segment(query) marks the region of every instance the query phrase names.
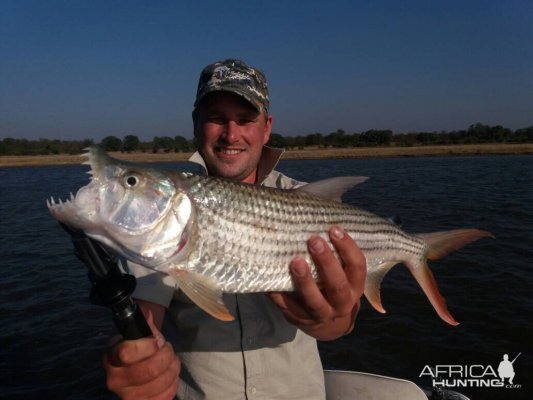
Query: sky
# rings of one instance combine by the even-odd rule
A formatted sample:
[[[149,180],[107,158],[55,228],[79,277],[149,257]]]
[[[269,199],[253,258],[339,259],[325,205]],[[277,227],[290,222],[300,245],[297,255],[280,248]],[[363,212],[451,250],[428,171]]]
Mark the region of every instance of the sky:
[[[200,70],[209,63],[228,58],[239,58],[264,71],[268,78],[274,132],[285,135],[327,134],[338,129],[351,133],[375,129],[390,129],[397,133],[466,129],[477,122],[517,129],[533,125],[533,4],[532,0],[366,1],[268,1],[48,0],[0,0],[0,138],[52,139],[71,140],[91,139],[98,141],[107,136],[137,135],[141,140],[150,140],[155,136],[192,136],[191,112]]]

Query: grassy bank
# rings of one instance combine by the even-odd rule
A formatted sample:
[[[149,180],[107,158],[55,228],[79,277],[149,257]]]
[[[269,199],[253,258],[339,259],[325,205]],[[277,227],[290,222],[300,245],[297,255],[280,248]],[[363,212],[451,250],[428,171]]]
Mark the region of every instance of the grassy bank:
[[[425,156],[453,156],[476,155],[514,155],[533,154],[533,144],[474,144],[468,145],[420,146],[416,147],[387,147],[331,148],[324,149],[316,148],[307,148],[299,150],[292,150],[284,152],[283,159],[319,159],[352,158],[404,157]],[[48,155],[44,156],[0,156],[0,167],[36,166],[51,165],[61,165],[78,164],[84,161],[84,157],[77,155]],[[117,158],[135,162],[163,162],[186,161],[191,153],[123,153],[117,152],[110,154]]]
[[[516,155],[533,154],[533,144],[474,144],[472,145],[451,145],[429,146],[403,147],[373,147],[313,149],[293,150],[285,153],[284,159],[320,159],[343,158],[368,158],[391,157],[439,156],[454,156],[477,155]]]

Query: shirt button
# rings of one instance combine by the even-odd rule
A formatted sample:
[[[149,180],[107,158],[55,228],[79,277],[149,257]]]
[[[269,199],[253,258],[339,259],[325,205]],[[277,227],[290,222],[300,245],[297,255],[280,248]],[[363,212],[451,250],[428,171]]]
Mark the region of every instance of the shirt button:
[[[254,394],[258,391],[257,390],[256,387],[252,387],[251,389],[251,393]]]
[[[248,345],[252,345],[254,343],[254,339],[250,337],[248,337],[246,341]]]

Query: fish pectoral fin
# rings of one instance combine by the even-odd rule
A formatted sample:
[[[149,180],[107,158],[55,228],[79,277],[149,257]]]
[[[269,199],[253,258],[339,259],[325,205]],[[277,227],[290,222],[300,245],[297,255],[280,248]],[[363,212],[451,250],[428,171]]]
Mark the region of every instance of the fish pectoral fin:
[[[376,268],[372,268],[372,271],[367,273],[364,292],[365,296],[370,303],[374,308],[376,310],[381,313],[386,313],[385,309],[383,308],[381,300],[380,289],[381,283],[384,277],[393,266],[399,263],[399,261],[389,261],[378,265]]]
[[[217,281],[212,278],[199,274],[177,269],[170,269],[168,274],[175,279],[178,286],[195,304],[206,312],[219,320],[228,321],[234,320],[234,318],[226,307],[222,297],[223,293]]]
[[[312,194],[320,197],[338,201],[341,202],[341,198],[344,193],[356,185],[361,184],[370,178],[366,177],[348,176],[343,176],[317,181],[306,185],[296,189],[297,190]]]

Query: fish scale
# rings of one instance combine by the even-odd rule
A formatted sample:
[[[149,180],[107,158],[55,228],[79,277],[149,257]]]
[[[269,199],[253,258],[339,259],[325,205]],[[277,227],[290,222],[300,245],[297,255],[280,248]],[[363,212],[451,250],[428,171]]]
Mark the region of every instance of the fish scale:
[[[311,268],[311,273],[315,279],[318,275],[316,267],[306,252],[306,241],[311,234],[320,234],[332,246],[325,233],[332,225],[341,224],[358,243],[366,256],[369,269],[382,259],[382,252],[395,255],[395,259],[405,259],[407,254],[421,255],[425,248],[425,242],[415,237],[410,237],[388,221],[366,211],[327,200],[302,192],[296,195],[292,192],[266,189],[263,193],[258,192],[255,186],[236,185],[232,182],[207,178],[200,180],[194,175],[183,174],[184,182],[191,177],[191,200],[198,205],[198,225],[203,257],[189,266],[194,270],[203,269],[203,273],[216,279],[225,292],[242,292],[287,291],[294,290],[288,267],[291,260],[295,255],[304,255]],[[233,272],[232,279],[226,280],[221,278],[229,269]],[[206,268],[206,260],[219,260],[217,265]],[[234,241],[240,244],[227,249],[226,243]],[[215,207],[207,199],[220,198]],[[227,233],[222,240],[218,235],[219,231]],[[225,192],[230,192],[230,196],[218,197]],[[254,275],[256,279],[247,279]]]
[[[152,169],[114,159],[97,147],[88,148],[91,181],[68,200],[57,202],[52,198],[46,202],[51,214],[61,222],[85,233],[133,262],[169,275],[174,278],[178,287],[196,304],[214,317],[224,320],[234,319],[223,303],[222,292],[239,293],[295,290],[288,266],[295,256],[304,257],[310,266],[313,278],[319,281],[319,274],[307,250],[307,240],[313,235],[320,235],[332,247],[327,232],[332,225],[341,225],[355,241],[365,256],[367,271],[364,294],[376,311],[385,312],[381,303],[380,284],[387,272],[396,264],[405,263],[442,319],[453,325],[458,324],[450,314],[426,261],[436,260],[478,239],[493,236],[488,232],[476,229],[464,229],[411,235],[378,215],[329,199],[337,198],[348,188],[367,179],[358,177],[340,177],[314,183],[295,190],[274,189],[211,177],[205,177],[185,172]]]

